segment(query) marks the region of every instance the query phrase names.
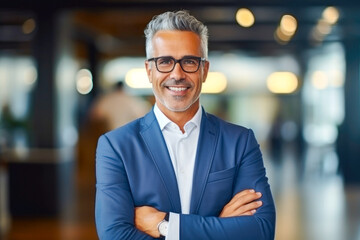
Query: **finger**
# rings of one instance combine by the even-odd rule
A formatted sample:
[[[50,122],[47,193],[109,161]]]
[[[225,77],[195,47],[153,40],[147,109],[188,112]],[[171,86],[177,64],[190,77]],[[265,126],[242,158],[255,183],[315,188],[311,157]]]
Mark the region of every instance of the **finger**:
[[[230,205],[237,201],[239,201],[237,200],[249,194],[251,194],[255,193],[255,190],[253,189],[247,189],[245,190],[244,190],[234,195],[230,202],[227,204],[231,204]]]
[[[263,205],[262,201],[256,201],[242,206],[239,208],[234,210],[232,214],[234,216],[238,216],[245,215],[249,213],[253,213],[251,215],[255,213],[258,208]]]
[[[251,216],[255,214],[256,213],[256,209],[255,209],[248,211],[244,213],[243,213],[240,215],[238,216]]]
[[[257,193],[252,189],[247,189],[237,193],[229,203],[225,205],[221,213],[220,212],[220,217],[238,216],[239,215],[247,211],[241,209],[241,207],[254,201],[260,198],[263,195],[259,192]],[[237,212],[234,214],[235,210]]]
[[[239,213],[243,213],[249,211],[258,209],[263,204],[262,201],[254,201],[256,202],[252,202],[248,204],[244,205],[238,209]]]
[[[244,190],[234,195],[235,198],[241,197],[245,195],[255,193],[255,190],[253,189],[247,189],[245,190]]]
[[[238,198],[232,198],[234,199],[230,202],[228,207],[230,207],[234,209],[238,208],[244,205],[254,201],[260,198],[263,195],[259,192],[255,193],[247,193],[243,195],[236,197]]]

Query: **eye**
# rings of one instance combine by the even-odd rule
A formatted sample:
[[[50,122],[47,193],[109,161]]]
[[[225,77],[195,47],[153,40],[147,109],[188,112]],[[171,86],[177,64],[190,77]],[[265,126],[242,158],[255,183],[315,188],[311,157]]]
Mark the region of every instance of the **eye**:
[[[193,65],[197,65],[198,62],[197,59],[189,58],[184,59],[182,60],[182,64],[189,65],[189,66]]]
[[[173,59],[168,57],[161,57],[163,58],[159,58],[157,61],[157,64],[160,65],[172,65],[173,63]]]

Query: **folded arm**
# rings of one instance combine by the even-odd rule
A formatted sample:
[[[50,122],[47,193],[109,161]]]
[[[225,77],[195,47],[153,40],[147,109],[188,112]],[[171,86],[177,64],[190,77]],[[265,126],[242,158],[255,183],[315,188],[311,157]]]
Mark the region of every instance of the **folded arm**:
[[[261,196],[261,193],[257,193],[252,189],[250,190],[245,190],[235,195],[231,201],[225,206],[219,216],[219,218],[235,217],[240,216],[250,216],[255,214],[257,208],[258,208],[262,205],[262,201],[258,200]],[[157,228],[158,223],[164,219],[166,213],[149,206],[144,206],[135,208],[135,224],[136,228],[140,230],[153,237],[159,237],[160,235]]]
[[[104,135],[99,139],[96,160],[96,174],[97,180],[96,189],[95,216],[97,232],[100,240],[120,240],[124,239],[133,240],[150,240],[154,238],[137,229],[134,224],[134,205],[128,181],[122,161],[116,153],[108,140]]]
[[[219,216],[204,216],[193,214],[180,214],[180,239],[205,239],[209,240],[216,239],[234,239],[269,240],[274,239],[275,231],[275,208],[270,189],[265,172],[261,152],[251,130],[249,133],[246,148],[240,159],[236,176],[234,180],[232,200],[224,207]],[[251,188],[262,194],[255,199],[256,192],[251,194],[243,190]],[[206,204],[207,199],[203,199],[203,204]]]

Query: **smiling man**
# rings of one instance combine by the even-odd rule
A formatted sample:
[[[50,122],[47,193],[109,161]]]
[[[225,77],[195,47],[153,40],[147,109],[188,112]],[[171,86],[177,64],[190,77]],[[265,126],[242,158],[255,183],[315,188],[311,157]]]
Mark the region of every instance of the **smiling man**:
[[[199,99],[202,84],[205,80],[209,69],[209,62],[204,59],[199,47],[201,42],[200,38],[196,33],[189,31],[171,30],[160,30],[152,37],[152,52],[148,55],[157,57],[150,58],[145,62],[147,73],[152,84],[157,106],[161,112],[178,125],[182,131],[184,126],[195,114],[199,108]]]
[[[202,84],[206,79],[209,68],[207,57],[207,27],[185,11],[165,12],[153,18],[145,30],[147,59],[145,65],[149,79],[152,84],[156,102],[152,111],[142,118],[101,136],[98,143],[96,159],[97,190],[96,195],[96,224],[100,240],[164,238],[168,240],[187,239],[273,239],[275,228],[275,209],[269,185],[266,176],[261,153],[252,131],[246,128],[226,122],[206,112],[201,106],[199,100]]]

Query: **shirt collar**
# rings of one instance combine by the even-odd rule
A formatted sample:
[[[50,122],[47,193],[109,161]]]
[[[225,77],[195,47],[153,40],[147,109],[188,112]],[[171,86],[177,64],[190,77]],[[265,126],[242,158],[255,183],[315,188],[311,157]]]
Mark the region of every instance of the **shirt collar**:
[[[165,115],[158,107],[156,103],[155,104],[153,110],[160,127],[161,130],[163,131],[163,130],[168,124],[173,123],[170,119],[168,119]],[[196,126],[199,127],[201,122],[202,114],[202,109],[199,103],[199,107],[198,110],[192,119],[187,122],[184,127],[186,130],[186,126],[190,123],[192,123]]]

